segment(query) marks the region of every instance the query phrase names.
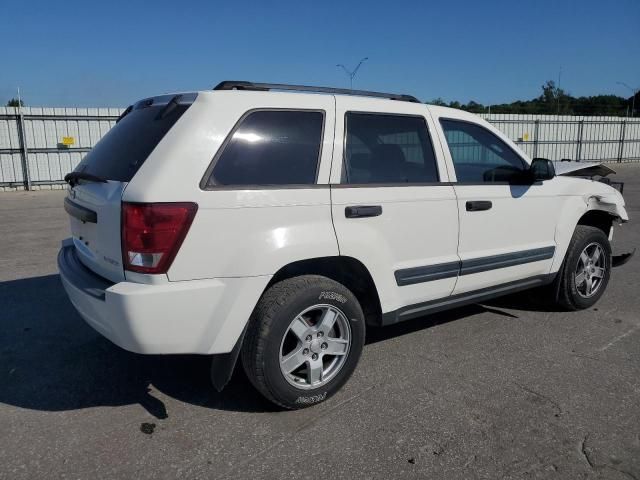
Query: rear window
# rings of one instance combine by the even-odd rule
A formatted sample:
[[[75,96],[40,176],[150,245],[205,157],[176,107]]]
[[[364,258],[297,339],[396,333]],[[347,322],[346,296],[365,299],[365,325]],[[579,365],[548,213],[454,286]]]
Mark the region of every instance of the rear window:
[[[113,180],[123,182],[129,182],[144,163],[150,154],[166,134],[193,102],[196,94],[185,94],[156,97],[138,102],[132,108],[130,112],[120,119],[83,159],[75,170],[91,174],[107,180]]]
[[[204,188],[209,188],[219,185],[239,186],[244,185],[306,185],[315,183],[323,130],[324,115],[322,111],[260,110],[250,113],[241,120],[214,161],[212,170]]]

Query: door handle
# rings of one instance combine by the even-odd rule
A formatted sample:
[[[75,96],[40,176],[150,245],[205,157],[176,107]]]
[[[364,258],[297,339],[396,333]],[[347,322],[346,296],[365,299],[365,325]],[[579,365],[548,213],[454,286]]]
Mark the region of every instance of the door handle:
[[[376,205],[368,205],[366,206],[349,206],[345,207],[345,218],[351,218],[374,217],[382,214],[382,206]]]
[[[469,211],[481,211],[488,210],[492,208],[492,202],[490,201],[486,201],[482,200],[484,201],[467,201],[466,204],[466,210]]]

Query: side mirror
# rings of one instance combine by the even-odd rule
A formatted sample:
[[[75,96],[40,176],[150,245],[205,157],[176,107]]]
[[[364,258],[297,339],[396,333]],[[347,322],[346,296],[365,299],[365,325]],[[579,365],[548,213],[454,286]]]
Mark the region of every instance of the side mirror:
[[[531,178],[535,181],[539,181],[550,180],[556,176],[554,164],[551,160],[543,158],[534,158],[531,163],[530,168]]]

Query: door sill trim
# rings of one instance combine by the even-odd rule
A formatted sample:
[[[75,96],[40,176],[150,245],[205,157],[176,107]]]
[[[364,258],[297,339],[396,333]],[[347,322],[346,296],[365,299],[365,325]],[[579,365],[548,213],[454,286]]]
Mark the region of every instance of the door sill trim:
[[[406,306],[390,312],[384,313],[381,320],[381,325],[385,326],[420,317],[425,315],[466,305],[477,303],[519,291],[548,284],[554,281],[556,273],[540,275],[481,289],[454,295],[412,305]]]

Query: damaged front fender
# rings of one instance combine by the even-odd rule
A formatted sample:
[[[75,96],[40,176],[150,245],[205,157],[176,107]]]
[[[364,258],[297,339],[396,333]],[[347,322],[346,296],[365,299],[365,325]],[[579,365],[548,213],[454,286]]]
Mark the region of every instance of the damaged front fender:
[[[612,188],[611,191],[606,193],[587,194],[583,197],[587,207],[587,210],[597,210],[604,211],[611,214],[621,222],[627,222],[629,218],[624,205],[624,201],[621,194]]]

